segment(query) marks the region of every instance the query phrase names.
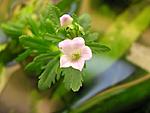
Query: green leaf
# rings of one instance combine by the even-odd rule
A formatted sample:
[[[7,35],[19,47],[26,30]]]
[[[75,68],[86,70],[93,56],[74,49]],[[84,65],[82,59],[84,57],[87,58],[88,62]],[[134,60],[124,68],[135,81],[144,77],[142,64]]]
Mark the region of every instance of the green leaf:
[[[69,38],[68,35],[70,36],[69,32],[68,34],[67,31],[65,28],[61,27],[57,30],[57,36],[62,37],[62,39]]]
[[[99,37],[99,33],[95,32],[93,33],[88,33],[90,34],[86,37],[85,38],[86,40],[91,41],[96,41]]]
[[[24,45],[22,46],[24,46],[31,49],[32,50],[36,50],[36,51],[41,53],[44,52],[50,52],[50,46],[52,43],[47,40],[42,39],[38,38],[34,38],[29,36],[23,35],[20,37],[20,43]]]
[[[37,73],[35,74],[40,74],[41,72],[45,67],[47,63],[48,62],[57,55],[60,53],[58,52],[52,52],[50,53],[41,54],[37,56],[36,56],[32,62],[28,64],[25,68],[27,71],[34,71]]]
[[[46,68],[39,78],[40,79],[38,83],[38,85],[39,89],[43,90],[52,87],[50,86],[56,82],[56,80],[57,70],[59,66],[59,62],[58,57],[54,58],[53,60],[49,61],[49,62],[46,67]]]
[[[56,80],[59,80],[62,74],[62,70],[63,69],[59,68],[58,67],[57,72]]]
[[[37,23],[38,22],[36,22],[30,17],[28,17],[28,23],[30,26],[30,28],[33,34],[37,36],[39,36],[39,29]]]
[[[79,18],[79,24],[86,30],[90,28],[91,18],[88,14],[84,13],[86,14],[81,15]]]
[[[59,54],[60,54],[60,51],[54,51],[56,52],[51,52],[43,54],[38,55],[40,56],[35,57],[34,61],[39,61],[50,58],[53,58]]]
[[[86,45],[90,47],[92,50],[92,52],[98,54],[102,52],[107,52],[111,50],[110,48],[106,46],[99,43],[93,42],[87,42],[87,44]]]
[[[44,39],[55,42],[57,42],[57,43],[63,40],[64,39],[56,35],[47,33],[44,35]]]
[[[48,7],[46,12],[44,9],[43,15],[45,18],[46,19],[50,19],[51,21],[52,23],[53,21],[53,25],[57,27],[61,26],[60,25],[59,19],[60,17],[60,10],[58,8],[51,4],[50,3]]]
[[[35,72],[35,75],[39,75],[42,71],[44,66],[46,65],[45,62],[39,61],[41,62],[34,62],[34,61],[30,63],[25,67],[26,70],[31,72]]]
[[[26,51],[19,55],[16,59],[17,62],[25,60],[32,52],[32,50],[28,49]]]
[[[73,23],[79,23],[79,17],[74,13],[71,15],[73,19]]]
[[[23,26],[19,26],[18,24],[15,26],[10,23],[6,23],[8,24],[2,24],[1,26],[4,32],[12,37],[16,37],[17,39],[21,34],[22,36],[22,32]]]
[[[82,72],[79,71],[75,69],[71,68],[66,68],[68,69],[63,69],[64,77],[64,83],[66,88],[68,89],[72,89],[74,92],[79,90],[82,85],[83,80],[82,75],[83,77]]]
[[[40,16],[40,28],[39,26],[40,35],[42,35],[46,33],[55,34],[56,30],[55,31],[55,26],[51,20],[49,18],[45,19],[44,17]]]
[[[52,21],[53,20],[48,19],[47,18],[45,22],[46,26],[47,32],[53,34],[56,32],[55,27]]]
[[[38,56],[34,58],[35,59],[24,68],[28,71],[35,72],[36,72],[37,75],[41,73],[41,72],[44,68],[46,64],[48,61],[49,59],[50,61],[51,57],[49,54],[42,54]]]

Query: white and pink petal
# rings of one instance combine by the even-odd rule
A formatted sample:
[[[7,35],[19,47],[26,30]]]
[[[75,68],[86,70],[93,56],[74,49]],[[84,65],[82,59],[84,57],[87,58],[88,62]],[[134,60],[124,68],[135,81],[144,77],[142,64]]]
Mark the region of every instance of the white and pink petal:
[[[72,40],[68,39],[65,40],[60,42],[58,45],[62,53],[70,55],[73,50],[72,44]]]
[[[71,66],[75,69],[82,71],[82,70],[84,66],[85,61],[81,59],[80,60],[73,62],[71,62]]]
[[[87,46],[85,46],[85,42],[83,38],[81,37],[77,37],[73,39],[74,40],[67,39],[59,43],[59,47],[62,52],[65,55],[61,56],[60,61],[60,67],[64,67],[64,68],[72,66],[75,69],[82,71],[82,70],[84,66],[85,61],[91,59],[92,57],[92,53],[91,49]],[[74,55],[75,54],[80,54],[80,56],[78,60],[77,58],[74,62],[74,58],[73,60],[72,55]]]
[[[74,49],[79,49],[83,47],[84,45],[85,47],[85,42],[83,38],[81,37],[77,37],[72,40],[72,41]]]
[[[92,53],[91,49],[87,46],[84,46],[81,51],[81,55],[82,59],[86,60],[90,60],[92,57]]]
[[[65,67],[70,67],[72,64],[69,59],[66,55],[62,55],[60,58],[60,65],[61,69],[62,67],[67,68]]]

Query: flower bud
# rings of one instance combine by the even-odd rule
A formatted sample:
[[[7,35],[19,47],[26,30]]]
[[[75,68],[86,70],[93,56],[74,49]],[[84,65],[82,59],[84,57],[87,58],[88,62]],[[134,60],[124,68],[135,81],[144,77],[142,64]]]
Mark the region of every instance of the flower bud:
[[[64,14],[64,15],[60,17],[60,22],[61,26],[68,26],[72,24],[73,18],[68,14]]]

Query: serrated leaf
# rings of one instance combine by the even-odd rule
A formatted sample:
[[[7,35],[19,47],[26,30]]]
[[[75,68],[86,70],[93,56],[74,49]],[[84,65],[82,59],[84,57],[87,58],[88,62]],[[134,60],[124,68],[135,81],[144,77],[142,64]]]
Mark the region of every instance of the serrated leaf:
[[[68,68],[63,70],[64,76],[64,82],[65,86],[67,89],[71,89],[75,92],[79,90],[82,85],[83,80],[82,76],[82,72],[79,71],[75,69],[71,68]]]
[[[58,68],[56,72],[57,72],[56,80],[59,80],[62,74],[62,69],[60,68]]]
[[[26,66],[25,69],[28,71],[34,71],[37,73],[35,74],[40,74],[42,70],[43,70],[47,63],[49,61],[57,55],[60,53],[58,52],[50,52],[52,53],[41,54],[35,57],[33,61]]]
[[[56,52],[51,52],[43,54],[41,54],[38,56],[34,58],[35,63],[36,62],[44,60],[49,58],[53,58],[59,54],[61,52],[59,51],[54,51]]]
[[[106,46],[99,43],[93,42],[89,42],[85,45],[89,46],[92,50],[92,52],[98,54],[102,52],[107,52],[111,50],[110,48]]]
[[[42,71],[43,70],[42,67],[46,65],[45,64],[44,62],[32,62],[28,64],[25,68],[26,70],[31,72],[35,72],[36,75],[39,75]]]
[[[35,50],[41,53],[44,52],[50,52],[50,48],[51,42],[48,41],[43,39],[37,38],[33,38],[29,36],[23,35],[20,37],[20,41],[22,45],[23,43],[23,47],[24,46],[31,49],[31,50]]]
[[[16,61],[19,61],[17,62],[25,60],[32,52],[32,50],[28,49],[26,51],[19,55],[16,59]]]
[[[44,68],[45,64],[46,66],[47,61],[51,59],[51,57],[46,55],[47,56],[43,56],[41,57],[41,55],[39,56],[35,57],[33,61],[26,66],[25,68],[27,71],[36,72],[37,75],[41,73]],[[43,58],[38,60],[37,61],[38,58],[36,57],[39,57]]]
[[[56,80],[57,70],[59,66],[59,61],[57,57],[52,60],[50,61],[49,62],[46,67],[46,68],[39,78],[40,79],[38,83],[38,85],[39,89],[43,90],[52,87],[50,86],[56,82]]]

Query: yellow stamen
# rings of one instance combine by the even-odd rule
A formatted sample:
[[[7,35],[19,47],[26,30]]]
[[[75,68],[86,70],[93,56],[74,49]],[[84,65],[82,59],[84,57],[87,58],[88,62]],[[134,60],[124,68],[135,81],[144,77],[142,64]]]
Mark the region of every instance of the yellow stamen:
[[[71,60],[74,61],[79,60],[81,56],[80,53],[74,53],[73,55],[72,53]]]

